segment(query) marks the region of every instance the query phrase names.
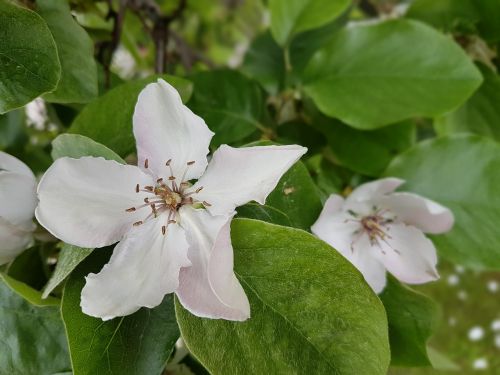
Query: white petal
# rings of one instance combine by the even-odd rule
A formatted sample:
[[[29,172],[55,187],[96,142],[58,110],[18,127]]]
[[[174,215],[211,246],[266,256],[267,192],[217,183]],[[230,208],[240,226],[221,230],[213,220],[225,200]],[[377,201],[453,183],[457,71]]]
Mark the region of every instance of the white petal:
[[[19,254],[24,250],[31,246],[33,242],[32,231],[35,227],[33,223],[31,222],[24,223],[22,227],[15,226],[0,217],[0,265],[7,263],[14,259]]]
[[[353,217],[341,210],[344,199],[338,195],[331,195],[327,201],[320,216],[316,222],[311,228],[311,231],[321,239],[329,244],[353,264],[363,275],[365,279],[375,292],[378,293],[382,291],[386,284],[385,269],[383,265],[376,259],[373,256],[367,236],[361,232],[361,226],[359,222],[354,221]]]
[[[144,173],[138,167],[122,164],[101,158],[85,157],[80,159],[60,158],[47,170],[38,187],[39,204],[36,210],[36,216],[39,222],[55,236],[67,243],[83,247],[101,247],[113,244],[121,239],[125,233],[129,231],[134,222],[144,219],[148,212],[147,208],[131,212],[125,212],[127,208],[143,204],[143,199],[149,194],[141,192],[135,193],[136,184],[143,186],[153,184],[152,178]]]
[[[306,148],[297,145],[283,146],[261,146],[241,148],[234,148],[223,144],[214,154],[205,173],[193,187],[193,191],[202,186],[202,191],[194,196],[198,200],[207,202],[212,205],[207,208],[214,215],[229,215],[236,207],[253,200],[263,205],[267,197],[276,186],[282,176],[301,156],[307,152]]]
[[[97,274],[89,274],[86,278],[86,283],[81,296],[81,306],[84,313],[107,320],[120,316],[128,315],[143,307],[155,307],[161,303],[165,295],[172,292],[179,286],[179,269],[190,265],[187,255],[188,245],[186,241],[184,230],[178,225],[169,225],[166,235],[162,234],[161,228],[164,224],[165,214],[158,218],[149,221],[138,227],[134,227],[115,248],[108,264]]]
[[[37,201],[36,196],[36,179],[31,175],[14,172],[0,172],[0,216],[12,224],[17,225],[32,220],[34,214]]]
[[[28,166],[18,159],[4,152],[0,151],[0,171],[4,170],[5,171],[19,173],[29,177],[35,178],[32,172]]]
[[[206,155],[209,151],[209,145],[214,133],[209,130],[203,119],[194,114],[183,104],[177,91],[169,84],[160,78],[157,83],[151,83],[140,93],[133,117],[133,127],[137,145],[137,150],[139,161],[139,165],[142,169],[146,158],[148,160],[149,168],[157,177],[170,177],[169,168],[164,164],[170,159],[175,178],[180,178],[186,169],[186,162],[196,161],[187,171],[186,180],[197,178],[203,173],[207,165]]]
[[[382,207],[387,208],[393,213],[397,215],[397,220],[416,227],[427,233],[443,233],[448,231],[452,228],[454,221],[454,217],[451,211],[447,208],[433,201],[412,193],[403,192],[390,194],[381,198],[379,203]]]
[[[244,291],[233,272],[233,250],[230,237],[230,224],[232,217],[217,216],[213,217],[205,210],[195,210],[189,207],[183,207],[180,212],[181,224],[186,230],[189,247],[188,256],[192,263],[191,267],[182,269],[180,275],[180,284],[176,293],[182,305],[194,315],[216,319],[222,318],[228,320],[242,321],[250,318],[250,308],[248,300]]]
[[[356,202],[371,201],[380,197],[384,195],[392,192],[405,182],[404,180],[397,178],[385,178],[366,183],[359,186],[348,196],[347,200],[348,204],[351,202]]]
[[[436,280],[439,278],[436,268],[437,260],[436,251],[432,242],[417,228],[399,223],[397,223],[389,226],[387,233],[390,237],[385,241],[379,240],[379,246],[376,245],[372,246],[375,255],[384,265],[388,271],[401,281],[411,284],[418,284]]]

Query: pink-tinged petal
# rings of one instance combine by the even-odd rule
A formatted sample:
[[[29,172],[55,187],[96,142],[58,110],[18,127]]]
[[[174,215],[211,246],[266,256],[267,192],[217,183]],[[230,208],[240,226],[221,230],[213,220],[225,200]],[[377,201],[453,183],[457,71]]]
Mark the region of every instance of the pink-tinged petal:
[[[380,206],[388,209],[397,216],[397,220],[407,224],[415,226],[424,232],[436,234],[447,232],[452,228],[454,221],[454,217],[451,211],[447,208],[433,201],[412,193],[401,192],[390,194],[381,198],[379,202]]]
[[[97,274],[89,274],[86,278],[86,282],[81,295],[81,303],[82,311],[86,314],[106,320],[119,316],[125,316],[133,313],[142,307],[152,308],[160,304],[166,294],[171,293],[179,286],[179,270],[190,265],[187,255],[188,246],[183,229],[177,225],[169,225],[166,234],[162,235],[162,227],[165,223],[165,214],[158,218],[149,221],[138,227],[134,227],[115,248],[108,264]]]
[[[36,193],[36,181],[34,177],[24,173],[0,171],[0,216],[14,225],[19,225],[28,221],[32,220],[37,202]]]
[[[342,207],[344,200],[338,195],[331,195],[327,201],[320,216],[311,228],[312,232],[335,249],[354,265],[363,275],[365,279],[375,292],[378,293],[382,291],[386,283],[385,268],[378,260],[374,258],[370,246],[367,235],[361,231],[361,225],[352,216],[345,212],[339,211]]]
[[[143,192],[136,193],[136,185],[144,186],[153,184],[152,178],[134,166],[120,164],[114,161],[91,157],[85,157],[80,159],[60,158],[47,170],[38,187],[39,204],[36,210],[36,216],[39,222],[56,237],[70,244],[90,248],[107,246],[119,241],[131,228],[133,223],[144,219],[149,213],[147,208],[138,210],[134,212],[126,212],[126,209],[143,204],[143,199],[150,195]]]
[[[34,222],[27,222],[20,226],[14,226],[9,222],[1,218],[0,219],[0,265],[10,262],[12,260],[24,250],[31,246],[33,242],[32,232],[35,228]]]
[[[32,172],[29,167],[25,165],[22,161],[4,152],[0,151],[0,171],[14,172],[17,173],[22,174],[28,177],[35,178]]]
[[[379,261],[383,263],[387,270],[398,279],[403,282],[411,284],[419,284],[437,280],[439,276],[436,269],[437,259],[436,251],[432,242],[418,229],[412,226],[398,223],[389,226],[387,233],[386,241],[379,240],[377,245],[372,246],[374,255]]]
[[[253,200],[263,205],[267,197],[276,186],[283,175],[301,156],[307,152],[306,148],[297,145],[283,146],[262,146],[239,148],[234,148],[223,144],[214,154],[205,173],[192,188],[192,190],[203,187],[201,191],[193,197],[201,201],[205,201],[211,204],[207,208],[212,215],[230,215],[236,207]]]
[[[133,128],[136,141],[140,168],[144,168],[145,160],[148,159],[148,169],[156,176],[165,178],[170,176],[170,169],[166,166],[166,162],[171,159],[170,163],[175,177],[181,178],[187,166],[187,162],[196,161],[188,169],[186,175],[187,180],[198,178],[206,168],[210,141],[214,134],[207,126],[202,118],[194,114],[183,104],[177,91],[169,84],[160,78],[156,83],[151,83],[140,93],[133,117]]]
[[[354,202],[358,202],[371,201],[380,197],[386,194],[391,193],[406,181],[398,178],[384,178],[366,183],[359,186],[348,196],[347,200],[347,204]]]
[[[176,293],[182,305],[193,314],[202,317],[240,321],[250,318],[250,306],[245,293],[233,271],[233,250],[230,237],[230,223],[232,217],[212,216],[205,210],[195,210],[188,207],[180,209],[181,225],[185,228],[189,245],[188,256],[192,263],[191,267],[182,269],[180,275],[180,283]]]

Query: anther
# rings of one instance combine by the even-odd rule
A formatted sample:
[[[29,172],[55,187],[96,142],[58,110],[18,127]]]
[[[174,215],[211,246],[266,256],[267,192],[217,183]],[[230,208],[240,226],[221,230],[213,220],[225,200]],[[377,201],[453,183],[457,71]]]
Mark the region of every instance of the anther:
[[[175,176],[170,176],[169,179],[171,181],[176,179]]]
[[[134,223],[133,222],[133,226],[139,226],[143,224],[143,221],[138,221]]]
[[[144,198],[144,202],[148,204],[149,204],[149,198]]]
[[[175,224],[176,222],[176,220],[170,220],[169,219],[168,224]]]
[[[160,184],[163,180],[163,178],[159,178],[158,180],[157,178],[157,183]]]
[[[205,201],[202,202],[203,205],[208,207],[213,206],[211,204]]]
[[[168,166],[170,166],[172,159],[169,159],[166,163],[165,165]]]
[[[190,165],[188,166],[195,164],[195,161],[190,161],[186,163],[188,164],[186,165]]]
[[[126,208],[126,212],[132,212],[136,211],[136,208],[134,207],[132,207],[127,209]]]
[[[162,226],[162,234],[165,235],[166,231],[166,226]]]
[[[148,159],[145,159],[144,163],[144,167],[147,169],[149,165]]]
[[[155,217],[157,216],[157,212],[155,204],[151,204],[150,206]]]
[[[144,189],[148,191],[153,192],[154,190],[153,186],[145,186]]]
[[[198,188],[197,188],[195,192],[195,193],[199,193],[203,188],[203,186],[202,186]]]
[[[136,193],[139,193],[140,188],[139,184],[136,184],[136,188],[135,189]]]

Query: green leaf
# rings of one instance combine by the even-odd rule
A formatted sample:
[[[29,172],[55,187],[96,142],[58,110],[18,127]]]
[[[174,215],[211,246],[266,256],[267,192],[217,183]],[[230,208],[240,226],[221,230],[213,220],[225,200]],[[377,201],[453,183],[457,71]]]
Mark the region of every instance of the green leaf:
[[[436,130],[441,134],[448,134],[468,132],[488,136],[500,141],[500,77],[489,69],[485,67],[481,67],[484,79],[483,83],[470,99],[463,104],[460,108],[450,113],[435,121]]]
[[[146,374],[160,374],[173,349],[175,343],[179,336],[179,332],[175,318],[172,295],[166,296],[162,304],[153,309],[144,308],[131,315],[106,321],[88,316],[81,311],[80,302],[80,294],[85,283],[84,276],[91,272],[98,273],[109,258],[110,252],[105,249],[99,249],[86,258],[69,277],[66,283],[63,295],[61,310],[67,334],[74,375],[113,374],[141,375]]]
[[[96,142],[89,138],[78,134],[61,134],[52,141],[52,150],[51,155],[54,160],[63,157],[79,158],[86,156],[102,157],[108,160],[114,160],[122,164],[126,164],[124,160],[113,151],[101,144]]]
[[[294,227],[306,230],[309,230],[311,226],[318,218],[322,208],[322,205],[319,193],[307,169],[303,163],[299,161],[292,166],[283,176],[274,190],[269,196],[266,201],[266,205],[273,207],[286,214]]]
[[[375,24],[350,27],[339,32],[328,45],[317,52],[310,61],[305,71],[305,90],[312,98],[320,110],[328,116],[335,117],[352,126],[361,129],[374,129],[415,116],[437,116],[454,109],[464,102],[480,84],[482,79],[480,73],[459,46],[448,37],[421,23],[405,20],[393,20]]]
[[[54,272],[43,290],[42,298],[47,298],[52,291],[68,277],[73,270],[86,258],[92,253],[93,249],[83,248],[63,243]]]
[[[389,335],[391,351],[391,365],[398,366],[427,366],[431,365],[426,346],[427,341],[437,327],[439,316],[439,310],[438,306],[432,299],[401,284],[394,278],[389,276],[387,285],[380,297],[383,303],[387,313],[389,328]]]
[[[401,189],[413,192],[434,200],[450,208],[455,216],[455,225],[449,233],[432,237],[437,246],[442,256],[456,263],[476,268],[500,269],[500,232],[497,224],[500,220],[500,196],[497,191],[500,184],[500,145],[487,138],[471,135],[456,135],[423,142],[410,149],[394,159],[385,172],[385,176],[399,177],[408,181]]]
[[[383,172],[394,156],[407,149],[412,146],[415,141],[416,135],[416,130],[414,124],[409,121],[392,125],[379,129],[368,131],[355,129],[335,120],[326,118],[320,118],[320,120],[314,123],[314,127],[324,133],[328,140],[329,147],[332,153],[341,165],[359,173],[370,176],[377,177]]]
[[[6,149],[7,147],[11,146],[22,136],[25,118],[25,116],[22,110],[15,110],[17,111],[12,111],[3,115],[0,115],[0,150]]]
[[[93,42],[82,27],[73,19],[67,0],[37,0],[36,4],[38,13],[47,23],[56,43],[62,70],[61,71],[61,77],[56,90],[48,94],[44,95],[44,99],[51,102],[66,103],[81,103],[88,102],[96,97],[98,93],[97,82],[97,70],[95,61],[93,57]]]
[[[283,46],[289,44],[293,37],[298,33],[325,25],[339,16],[350,4],[350,0],[270,0],[269,4],[269,8],[271,15],[271,31],[273,36],[278,43]]]
[[[264,130],[263,123],[267,121],[267,110],[265,104],[265,97],[263,91],[258,84],[236,71],[224,70],[201,72],[189,77],[194,85],[194,91],[192,97],[188,103],[189,107],[198,115],[204,119],[211,130],[216,132],[211,145],[219,145],[225,143],[231,143],[243,139],[257,130]]]
[[[257,203],[249,203],[245,205],[237,208],[238,216],[240,218],[247,218],[259,220],[279,225],[288,226],[292,226],[292,223],[289,217],[283,212],[273,207],[266,205],[261,205]]]
[[[4,113],[13,109],[23,106],[40,95],[51,91],[55,89],[60,78],[61,70],[56,45],[48,27],[43,19],[33,11],[15,5],[9,1],[1,0],[0,6],[0,113]]]
[[[132,115],[140,92],[148,83],[155,82],[158,78],[162,78],[174,86],[180,93],[184,102],[190,97],[192,90],[192,86],[190,82],[181,78],[170,76],[160,76],[156,75],[151,77],[135,81],[128,82],[118,86],[87,105],[74,120],[69,130],[70,133],[76,133],[89,137],[98,142],[103,144],[111,149],[121,156],[124,157],[135,150],[135,142],[132,131]]]
[[[277,94],[283,88],[285,76],[285,64],[283,50],[276,43],[269,32],[266,32],[258,36],[253,40],[246,54],[241,70],[246,74],[256,80],[271,94]]]
[[[2,274],[0,280],[0,333],[1,340],[0,347],[0,373],[12,375],[41,374],[52,374],[69,370],[70,364],[66,340],[58,306],[35,306],[23,298],[13,290],[12,284],[16,282]],[[38,292],[24,285],[25,295],[31,295],[33,300],[41,297],[35,297]]]
[[[55,298],[51,297],[46,299],[43,299],[39,292],[23,282],[17,280],[5,274],[0,274],[0,277],[5,284],[9,286],[12,290],[27,301],[33,305],[41,307],[46,306],[59,306],[59,300]]]
[[[351,264],[331,247],[304,231],[246,219],[235,219],[232,225],[232,239],[235,255],[235,271],[249,297],[251,309],[251,318],[244,322],[204,319],[193,316],[176,301],[176,313],[182,335],[189,349],[212,374],[338,374],[369,375],[386,374],[390,356],[388,344],[386,317],[381,303]]]

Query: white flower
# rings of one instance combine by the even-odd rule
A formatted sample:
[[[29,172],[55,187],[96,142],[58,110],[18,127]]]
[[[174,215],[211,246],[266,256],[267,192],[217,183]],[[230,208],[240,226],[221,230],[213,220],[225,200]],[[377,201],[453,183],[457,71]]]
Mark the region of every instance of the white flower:
[[[12,260],[20,253],[31,245],[33,241],[32,233],[36,227],[32,220],[33,219],[36,203],[36,180],[31,170],[22,162],[16,158],[10,155],[0,151],[0,264],[5,264]]]
[[[434,245],[423,233],[442,233],[451,229],[454,219],[450,210],[437,203],[414,194],[393,191],[405,181],[395,178],[385,178],[358,186],[345,200],[339,195],[330,195],[320,216],[311,229],[313,233],[332,246],[351,262],[363,275],[368,283],[377,294],[384,289],[386,282],[386,270],[402,281],[411,284],[425,283],[439,278],[436,268],[437,259]]]
[[[159,305],[166,293],[175,292],[183,306],[194,314],[202,317],[244,320],[250,316],[249,302],[233,271],[233,252],[230,236],[230,222],[236,207],[252,200],[262,203],[277,184],[280,178],[307,150],[299,146],[270,146],[235,148],[223,145],[214,153],[209,165],[206,157],[213,134],[202,119],[191,112],[182,102],[176,90],[162,79],[150,84],[140,93],[133,117],[133,126],[139,160],[138,167],[92,157],[77,159],[59,158],[44,175],[38,189],[40,202],[36,212],[39,222],[57,237],[68,243],[83,247],[104,247],[119,241],[108,264],[97,274],[88,274],[82,294],[81,305],[85,313],[105,320],[133,313],[142,306],[153,307]],[[193,186],[188,182],[194,179],[199,179]]]

